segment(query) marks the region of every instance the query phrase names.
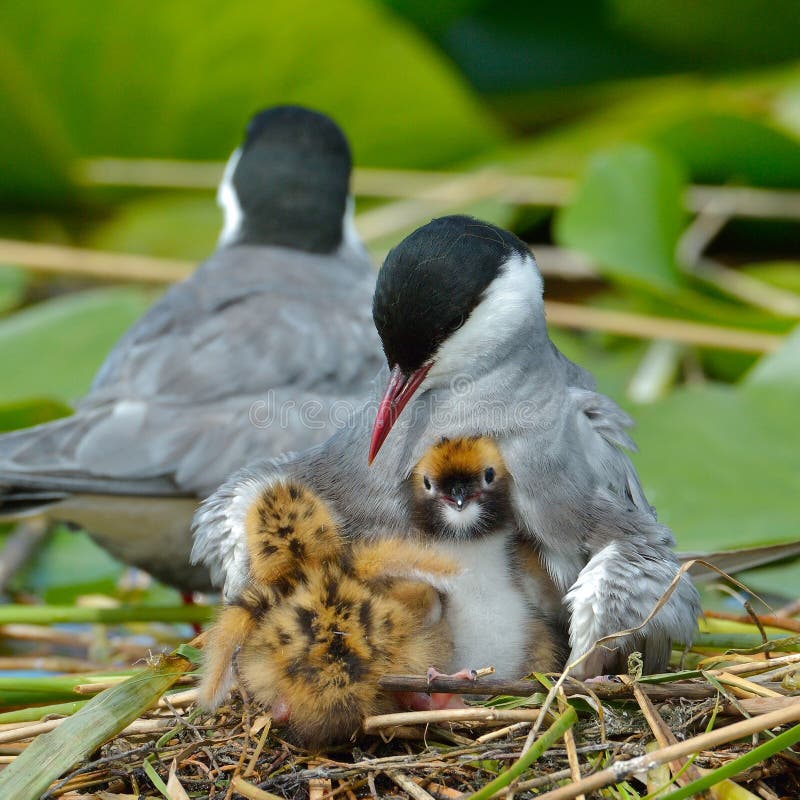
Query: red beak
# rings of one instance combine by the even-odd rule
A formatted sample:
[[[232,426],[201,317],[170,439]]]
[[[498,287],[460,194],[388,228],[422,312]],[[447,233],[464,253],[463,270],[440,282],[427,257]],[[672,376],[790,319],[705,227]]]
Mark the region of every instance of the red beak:
[[[432,363],[428,363],[414,372],[408,377],[404,375],[399,366],[395,366],[391,372],[388,384],[379,406],[372,433],[368,458],[368,463],[371,464],[400,414],[421,384],[430,370]]]

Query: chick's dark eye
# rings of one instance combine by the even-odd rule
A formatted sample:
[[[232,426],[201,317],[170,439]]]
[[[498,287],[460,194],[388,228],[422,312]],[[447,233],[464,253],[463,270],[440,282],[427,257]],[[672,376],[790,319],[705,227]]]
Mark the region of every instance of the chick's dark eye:
[[[488,467],[484,473],[484,479],[487,484],[491,484],[495,477],[495,471],[493,467]]]
[[[427,476],[424,476],[423,479],[424,486],[426,490],[430,490],[431,488],[431,484]]]

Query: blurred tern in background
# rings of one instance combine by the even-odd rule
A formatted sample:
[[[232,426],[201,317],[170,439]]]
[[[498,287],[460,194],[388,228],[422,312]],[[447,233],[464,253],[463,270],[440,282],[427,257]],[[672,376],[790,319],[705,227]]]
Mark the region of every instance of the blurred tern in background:
[[[262,456],[306,449],[327,439],[334,427],[333,412],[340,401],[360,402],[383,361],[370,310],[375,275],[353,225],[349,187],[351,156],[347,140],[334,122],[322,114],[291,105],[267,109],[251,119],[244,142],[229,159],[218,193],[225,223],[216,251],[188,279],[174,286],[123,336],[100,369],[89,392],[69,418],[0,436],[0,515],[9,518],[34,513],[81,526],[116,557],[186,591],[210,589],[207,569],[189,566],[190,524],[196,502],[217,487],[233,469]]]

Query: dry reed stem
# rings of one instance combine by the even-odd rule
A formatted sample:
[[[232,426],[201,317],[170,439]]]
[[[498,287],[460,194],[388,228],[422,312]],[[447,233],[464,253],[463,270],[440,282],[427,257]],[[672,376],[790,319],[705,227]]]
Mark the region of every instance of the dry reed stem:
[[[449,709],[403,712],[367,717],[363,723],[363,730],[367,733],[371,733],[388,728],[410,725],[467,722],[532,722],[539,718],[539,710],[517,709],[500,709],[476,707],[463,709]]]
[[[579,781],[581,778],[581,770],[573,731],[571,728],[564,732],[563,739],[567,755],[570,772],[570,775],[573,781]],[[559,712],[563,713],[566,709],[567,703],[562,687],[558,694],[558,702]],[[581,794],[577,796],[576,800],[585,800],[585,795]]]
[[[0,239],[0,260],[45,273],[80,275],[108,280],[137,281],[159,284],[176,282],[188,276],[196,265],[190,261],[108,252],[89,249],[5,239]]]
[[[773,615],[758,615],[759,621],[766,626],[797,633],[800,633],[800,621],[777,614]],[[706,611],[705,615],[709,618],[719,619],[751,624],[752,620],[749,615],[745,615],[727,612],[711,611]]]
[[[224,162],[204,162],[164,159],[130,159],[98,158],[79,161],[75,166],[75,177],[85,185],[132,186],[159,188],[214,190],[222,178]],[[685,198],[686,208],[697,213],[713,206],[719,214],[760,218],[800,219],[800,192],[789,190],[721,186],[693,185],[688,188]],[[416,198],[436,184],[457,177],[465,173],[371,168],[355,168],[353,176],[353,190],[356,195],[385,198],[390,197]],[[504,182],[497,192],[497,198],[510,203],[551,206],[565,206],[573,193],[575,182],[570,178],[530,175],[515,175],[505,173]]]
[[[748,719],[696,736],[674,745],[625,761],[618,761],[609,767],[568,786],[557,789],[542,795],[538,800],[572,800],[582,793],[587,793],[625,780],[638,772],[645,772],[653,767],[757,733],[785,724],[800,720],[800,699],[792,699],[785,708],[760,716]]]
[[[594,308],[581,305],[554,301],[545,302],[547,318],[553,325],[582,330],[598,330],[633,338],[670,340],[707,348],[759,353],[773,352],[783,345],[784,337],[780,335],[694,322],[675,318],[655,317],[628,312]]]
[[[385,772],[388,777],[411,796],[415,800],[434,800],[434,798],[405,773],[400,771]]]
[[[732,674],[724,670],[718,672],[715,676],[720,682],[726,685],[740,690],[745,693],[750,697],[758,696],[763,697],[784,697],[785,695],[766,687]]]
[[[631,680],[634,696],[660,748],[664,748],[678,743],[678,741],[646,693],[641,690],[641,685]],[[674,776],[682,773],[676,780],[681,786],[701,777],[699,770],[692,764],[686,765],[684,759],[679,758],[669,762],[669,766]]]
[[[240,776],[236,776],[231,781],[234,791],[240,794],[249,800],[284,800],[276,795],[257,787],[245,780]]]
[[[4,744],[22,741],[52,731],[66,721],[70,717],[63,717],[38,723],[21,725],[13,729],[0,732],[0,743]],[[175,718],[173,717],[158,719],[137,719],[121,731],[119,735],[140,734],[155,732],[168,729],[175,726]]]

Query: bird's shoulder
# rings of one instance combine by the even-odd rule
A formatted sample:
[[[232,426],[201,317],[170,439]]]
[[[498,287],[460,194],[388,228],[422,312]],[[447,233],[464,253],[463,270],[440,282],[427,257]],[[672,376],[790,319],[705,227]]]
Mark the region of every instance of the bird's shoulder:
[[[307,389],[330,387],[330,393],[339,395],[370,379],[380,364],[380,348],[371,322],[370,305],[373,277],[366,266],[339,257],[300,253],[286,248],[243,246],[224,247],[203,263],[190,278],[170,288],[119,341],[98,372],[90,393],[90,402],[129,396],[167,399],[177,403],[262,392],[285,384]]]

